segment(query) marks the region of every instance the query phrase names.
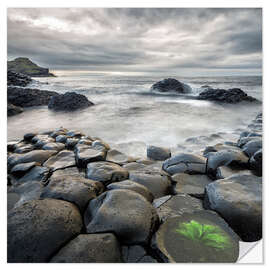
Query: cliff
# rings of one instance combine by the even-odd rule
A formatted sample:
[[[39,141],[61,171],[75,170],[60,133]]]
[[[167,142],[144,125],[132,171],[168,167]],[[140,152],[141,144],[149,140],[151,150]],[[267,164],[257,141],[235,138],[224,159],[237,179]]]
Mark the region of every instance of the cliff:
[[[20,73],[33,77],[48,77],[55,76],[54,74],[50,73],[48,68],[39,67],[37,64],[33,63],[30,59],[22,57],[19,57],[12,61],[9,61],[7,62],[8,66],[8,70],[11,70],[15,72]]]

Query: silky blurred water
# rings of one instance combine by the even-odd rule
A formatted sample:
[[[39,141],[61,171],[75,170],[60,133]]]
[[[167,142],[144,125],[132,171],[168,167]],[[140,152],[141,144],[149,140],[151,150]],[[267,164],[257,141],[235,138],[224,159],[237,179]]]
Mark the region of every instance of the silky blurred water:
[[[214,88],[228,88],[239,87],[250,95],[262,101],[262,78],[257,76],[243,77],[197,77],[189,78],[173,77],[193,88],[190,96],[186,96],[174,94],[165,94],[151,93],[149,90],[152,84],[162,79],[161,77],[127,76],[73,72],[55,72],[59,77],[37,78],[29,87],[47,90],[52,90],[62,93],[69,91],[74,91],[88,97],[96,105],[86,109],[69,113],[49,111],[46,106],[28,109],[21,114],[8,118],[8,140],[20,139],[28,132],[52,130],[61,126],[70,129],[77,129],[82,131],[87,135],[99,137],[111,144],[117,144],[118,149],[122,148],[129,152],[140,155],[145,149],[145,145],[150,144],[171,147],[177,150],[188,147],[190,151],[197,150],[205,145],[228,140],[236,140],[240,132],[245,128],[261,109],[261,105],[251,103],[219,105],[213,102],[194,100],[192,96],[197,95],[204,89],[200,86],[208,85]],[[194,137],[202,136],[199,144]]]

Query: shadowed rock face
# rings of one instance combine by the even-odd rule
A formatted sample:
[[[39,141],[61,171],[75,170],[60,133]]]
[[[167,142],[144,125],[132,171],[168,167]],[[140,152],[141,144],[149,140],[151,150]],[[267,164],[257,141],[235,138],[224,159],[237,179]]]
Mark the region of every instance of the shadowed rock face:
[[[122,262],[121,255],[120,247],[119,243],[117,239],[113,234],[109,233],[102,234],[81,234],[71,241],[56,254],[51,260],[52,263],[118,263]]]
[[[262,178],[252,175],[233,175],[233,176],[220,180],[215,181],[207,185],[205,190],[206,194],[204,201],[204,206],[219,213],[228,223],[235,232],[245,241],[251,242],[260,240],[262,236]]]
[[[21,86],[24,87],[32,81],[32,79],[28,76],[21,73],[18,73],[11,70],[8,70],[7,75],[7,85]]]
[[[61,95],[55,96],[52,97],[49,102],[48,107],[49,109],[57,111],[74,111],[74,110],[86,108],[94,105],[93,103],[89,101],[86,97],[80,94],[78,94],[74,92],[68,92],[66,93]]]
[[[258,103],[258,100],[252,97],[247,95],[244,91],[238,88],[228,89],[229,90],[221,89],[217,89],[209,88],[200,93],[200,94],[198,98],[202,100],[208,100],[221,102],[230,103],[238,103],[242,101],[246,101],[251,102],[257,101]]]
[[[15,72],[22,73],[26,75],[34,77],[34,76],[41,77],[50,77],[55,75],[51,73],[49,73],[49,68],[43,68],[34,63],[29,59],[24,57],[19,57],[12,61],[7,61],[8,67],[9,72],[10,70]]]
[[[82,228],[82,220],[78,208],[74,205],[66,201],[51,199],[46,199],[42,200],[33,200],[11,210],[8,215],[8,262],[47,262],[53,254],[64,244],[74,237],[79,234]]]
[[[54,96],[58,96],[59,94],[53,91],[40,90],[36,89],[31,89],[9,86],[7,90],[7,98],[9,103],[11,103],[16,106],[25,107],[38,106],[47,105],[49,102],[51,97]]]
[[[191,88],[187,85],[178,81],[178,80],[171,78],[167,78],[152,85],[151,90],[161,92],[174,92],[183,93],[187,93],[191,92]]]
[[[16,115],[23,112],[23,109],[21,107],[13,105],[14,104],[8,103],[7,108],[7,116],[11,116]]]

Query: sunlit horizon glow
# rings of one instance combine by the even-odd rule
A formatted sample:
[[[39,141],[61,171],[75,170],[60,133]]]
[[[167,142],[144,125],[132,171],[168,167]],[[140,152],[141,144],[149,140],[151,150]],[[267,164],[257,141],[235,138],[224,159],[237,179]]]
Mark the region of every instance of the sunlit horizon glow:
[[[228,8],[224,9],[197,8],[145,9],[126,8],[122,9],[68,8],[8,8],[8,60],[18,57],[27,57],[36,63],[58,73],[62,71],[73,71],[123,75],[156,75],[203,76],[262,75],[262,14],[261,9],[232,9]]]

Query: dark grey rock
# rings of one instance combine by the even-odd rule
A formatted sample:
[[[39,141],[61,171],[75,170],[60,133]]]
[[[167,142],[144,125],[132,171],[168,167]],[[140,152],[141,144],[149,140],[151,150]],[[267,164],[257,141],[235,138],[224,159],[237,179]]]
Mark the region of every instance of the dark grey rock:
[[[67,93],[56,96],[53,96],[50,100],[48,104],[48,108],[52,110],[59,111],[72,111],[80,109],[82,109],[95,105],[87,99],[84,95],[78,94],[74,92],[65,92]]]
[[[185,213],[180,216],[168,218],[159,228],[152,240],[151,246],[164,262],[179,263],[228,263],[237,261],[239,254],[239,238],[231,229],[221,217],[211,211],[202,210],[191,213]]]
[[[152,202],[154,198],[152,194],[145,186],[130,180],[127,180],[123,181],[110,184],[107,187],[108,190],[121,189],[125,189],[134,191],[140,194],[144,197],[150,202]]]
[[[18,201],[16,203],[14,207],[18,207],[27,202],[40,199],[40,196],[44,187],[45,186],[41,183],[36,181],[29,181],[13,187],[13,191],[17,193],[20,197]]]
[[[41,90],[29,88],[25,88],[10,86],[8,86],[7,93],[8,103],[10,103],[16,106],[23,107],[28,107],[37,106],[48,105],[50,98],[58,96],[59,94],[53,91]]]
[[[118,242],[116,238],[112,233],[108,233],[98,234],[81,234],[71,241],[65,246],[52,258],[50,262],[55,263],[118,263],[122,262],[120,247]]]
[[[33,200],[11,210],[8,214],[8,253],[8,262],[18,262],[22,263],[27,262],[47,262],[56,251],[70,240],[80,233],[82,226],[82,222],[80,214],[76,206],[68,202],[51,199],[46,199],[44,200]]]
[[[35,162],[30,162],[28,163],[24,163],[18,164],[16,165],[12,168],[10,173],[15,176],[18,177],[20,177],[24,175],[24,174],[35,166],[39,164]]]
[[[73,151],[65,150],[62,151],[57,154],[58,155],[53,156],[47,160],[44,164],[44,166],[52,169],[53,170],[63,169],[65,168],[72,167],[76,165],[75,159],[75,155]]]
[[[35,181],[46,183],[49,177],[51,172],[50,171],[48,168],[40,166],[35,166],[26,173],[23,177],[19,178],[18,177],[15,181],[13,180],[12,179],[13,184],[21,184],[26,182]]]
[[[135,159],[128,156],[118,151],[113,149],[114,150],[110,150],[107,152],[106,161],[113,162],[122,165],[131,162],[135,161]]]
[[[23,108],[19,106],[16,106],[10,103],[8,103],[7,106],[7,116],[13,116],[19,114],[23,112]]]
[[[128,179],[129,175],[128,171],[122,167],[117,164],[109,162],[104,162],[100,161],[102,162],[92,162],[87,165],[86,176],[88,178],[97,181],[99,181],[106,185],[110,184],[110,183],[122,181],[126,179]]]
[[[161,175],[156,173],[150,174],[143,171],[134,171],[130,172],[129,177],[130,180],[135,182],[144,186],[153,194],[154,198],[157,198],[162,197],[169,194],[171,190],[171,182],[168,176],[164,175]]]
[[[217,168],[221,166],[235,166],[245,168],[249,167],[248,166],[248,161],[249,159],[244,153],[241,149],[233,150],[235,149],[229,149],[227,150],[223,150],[213,153],[208,157],[207,168],[207,174],[215,179],[215,177],[217,173]]]
[[[33,150],[34,150],[35,146],[34,148],[34,145],[30,144],[26,144],[20,147],[16,147],[16,150],[15,148],[14,153],[18,153],[20,154],[27,153]]]
[[[244,153],[245,153],[250,157],[252,157],[258,150],[262,149],[262,140],[254,140],[247,142],[243,147],[243,149],[242,147]]]
[[[201,100],[207,100],[220,102],[229,103],[238,103],[243,101],[252,102],[258,101],[258,100],[252,97],[247,95],[244,91],[238,88],[234,88],[226,90],[224,89],[217,89],[209,88],[200,93],[198,98]]]
[[[16,71],[8,70],[7,73],[7,85],[10,85],[24,87],[32,81],[32,79],[28,76],[24,74],[15,72]]]
[[[183,214],[187,212],[191,213],[198,210],[203,210],[203,208],[202,201],[186,194],[180,194],[173,196],[171,195],[154,200],[153,204],[156,209],[160,219],[163,223],[167,218],[174,216],[178,216]]]
[[[167,172],[172,175],[177,173],[200,174],[205,174],[206,172],[206,158],[202,156],[196,155],[195,154],[183,153],[166,160],[163,164],[163,170]]]
[[[99,194],[103,191],[103,185],[97,182],[84,178],[80,176],[71,176],[66,175],[62,176],[54,176],[50,181],[48,185],[44,188],[40,198],[51,198],[58,199],[66,201],[73,203],[78,206],[82,214],[87,204],[90,200],[95,198]]]
[[[253,169],[256,173],[258,176],[262,176],[262,173],[263,153],[261,148],[260,150],[256,151],[252,157],[250,158],[249,162],[251,169]]]
[[[75,145],[76,146],[80,139],[76,138],[67,138],[65,144],[67,149],[74,149]]]
[[[102,194],[98,197],[90,202],[84,216],[84,222],[88,233],[106,232],[110,231],[114,233],[121,243],[130,245],[137,244],[147,244],[158,223],[158,217],[155,209],[144,197],[136,192],[128,190],[111,190]]]
[[[8,161],[8,168],[9,170],[16,165],[22,163],[37,162],[41,164],[42,164],[50,157],[55,154],[56,154],[56,151],[50,150],[34,150],[32,151],[27,153],[21,154],[11,154],[8,158],[7,163]]]
[[[62,143],[66,143],[67,139],[67,136],[63,135],[58,135],[55,139],[56,142]]]
[[[172,92],[183,93],[187,93],[191,92],[191,88],[188,85],[178,81],[178,80],[171,78],[167,78],[152,85],[151,89],[152,91],[165,92]]]
[[[253,175],[234,175],[234,176],[224,179],[212,182],[212,183],[206,186],[206,193],[204,202],[204,206],[219,213],[228,223],[233,230],[240,236],[243,241],[257,241],[261,239],[262,235],[262,179]]]
[[[42,149],[45,150],[54,150],[58,152],[64,149],[65,148],[65,144],[61,143],[53,142],[49,143],[48,143],[44,145],[43,145]]]
[[[206,175],[191,175],[183,173],[179,173],[172,176],[172,181],[176,182],[173,188],[174,193],[176,194],[183,193],[195,196],[196,197],[202,198],[204,195],[204,190],[206,185],[212,182],[212,180]]]
[[[252,172],[250,170],[241,168],[226,166],[219,166],[216,171],[216,175],[215,179],[222,179],[235,175],[235,174],[240,175],[252,175]]]
[[[122,251],[123,261],[126,263],[157,263],[157,262],[154,258],[147,254],[147,252],[144,248],[144,247],[137,245],[133,245],[135,246],[122,246]]]
[[[88,163],[93,162],[100,161],[104,161],[106,157],[106,150],[103,148],[94,147],[86,145],[80,144],[78,145],[76,145],[75,152],[75,157],[77,166],[82,168],[86,168]]]
[[[170,149],[162,147],[152,146],[148,146],[147,149],[147,156],[149,159],[163,161],[171,157],[171,153]]]

